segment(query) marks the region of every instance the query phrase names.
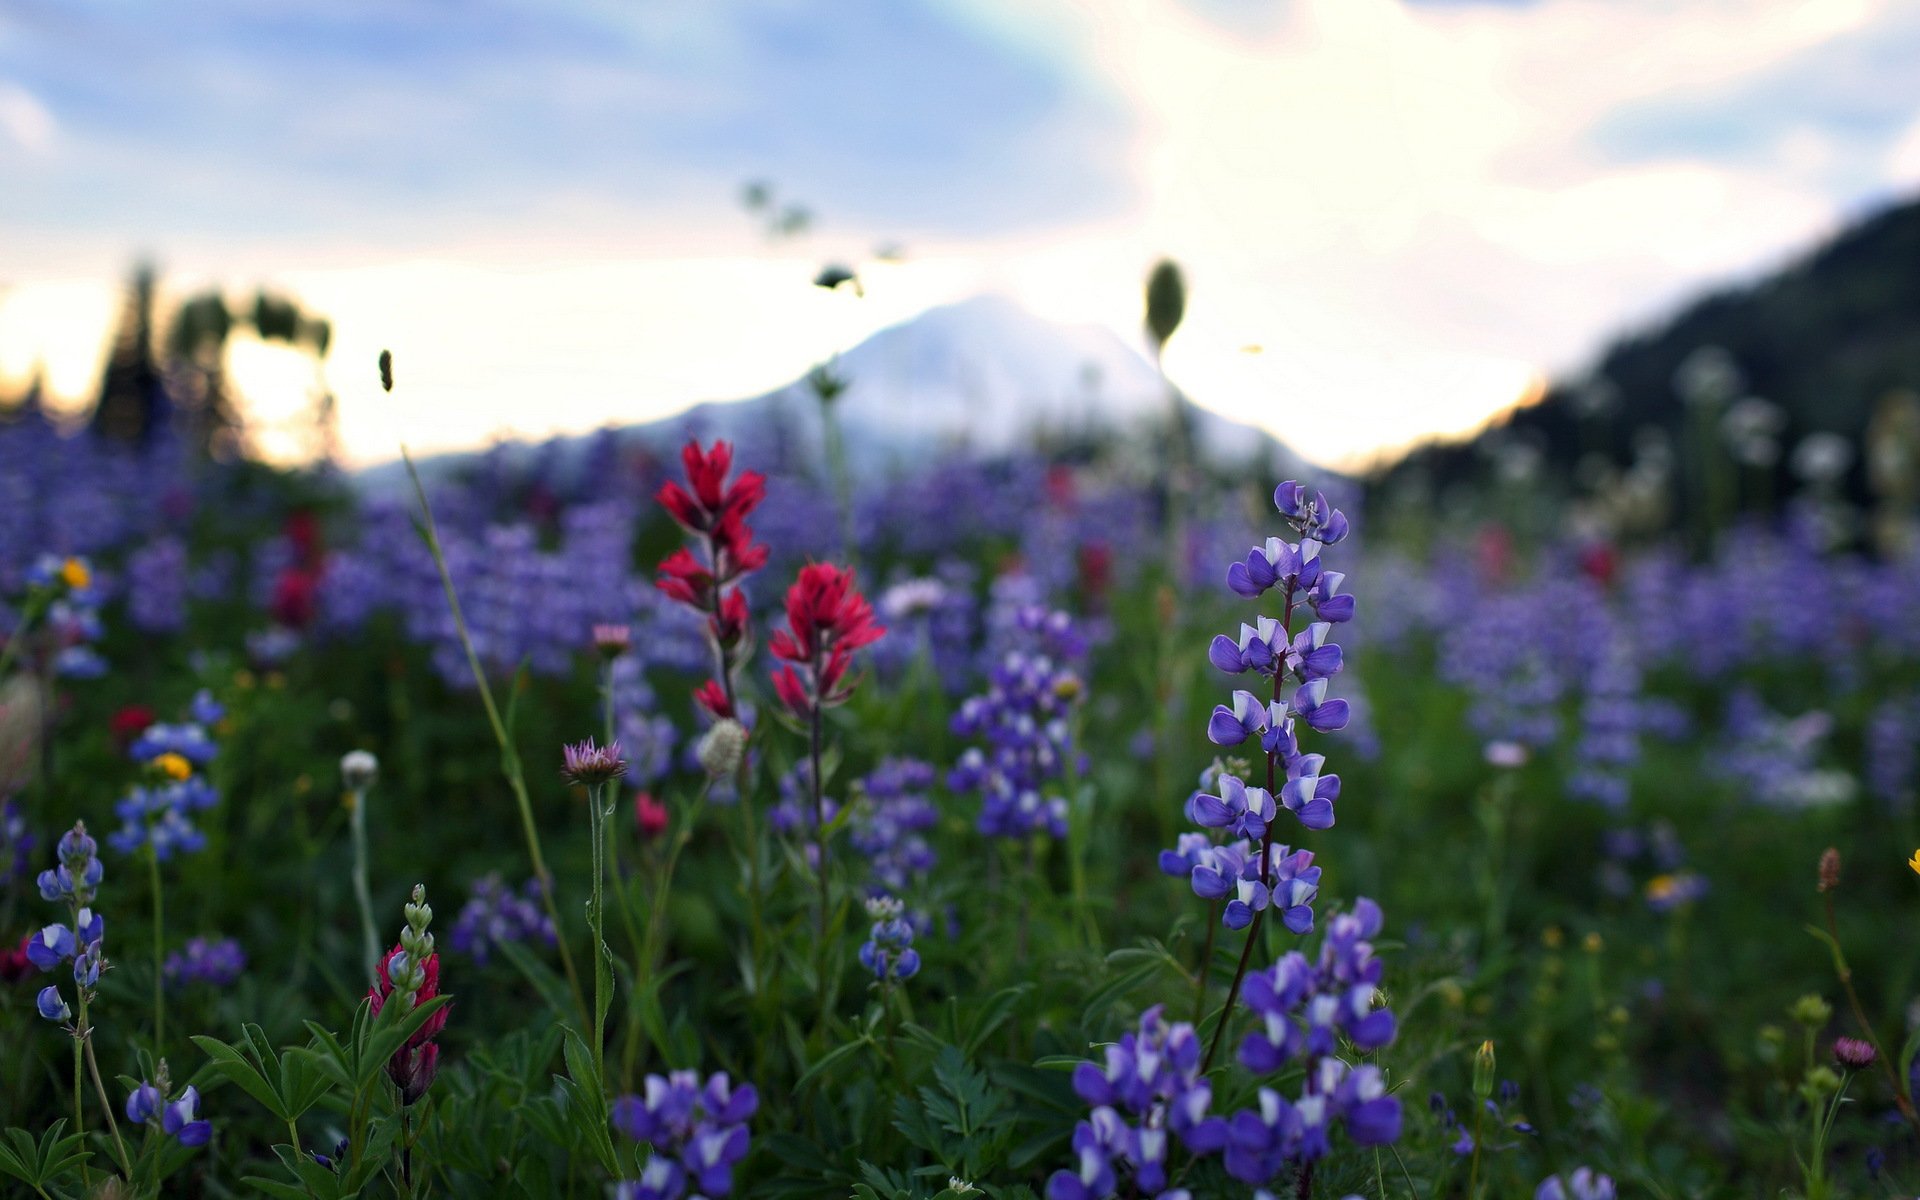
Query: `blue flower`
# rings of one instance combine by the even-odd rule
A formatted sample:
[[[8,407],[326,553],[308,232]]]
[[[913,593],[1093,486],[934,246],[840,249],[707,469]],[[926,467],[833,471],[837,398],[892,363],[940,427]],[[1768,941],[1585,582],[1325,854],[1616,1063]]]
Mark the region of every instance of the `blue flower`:
[[[905,908],[897,898],[877,896],[866,900],[866,909],[873,922],[868,940],[861,945],[858,954],[861,964],[883,983],[893,979],[904,980],[918,972],[921,956],[911,947],[914,936],[912,926],[901,916]]]
[[[50,1021],[63,1022],[70,1020],[72,1015],[71,1010],[60,994],[57,986],[49,985],[38,993],[36,1004],[37,1010],[42,1017]]]

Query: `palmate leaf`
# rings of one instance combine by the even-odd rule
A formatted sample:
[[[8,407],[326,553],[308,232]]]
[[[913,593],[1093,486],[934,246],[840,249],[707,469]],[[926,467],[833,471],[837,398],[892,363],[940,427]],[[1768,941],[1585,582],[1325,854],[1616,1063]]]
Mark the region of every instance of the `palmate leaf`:
[[[236,1047],[212,1037],[197,1034],[189,1039],[209,1056],[214,1072],[240,1088],[283,1122],[292,1118],[278,1091],[268,1080],[259,1068]]]
[[[83,1135],[64,1136],[66,1120],[58,1117],[37,1141],[28,1130],[16,1127],[6,1129],[4,1140],[0,1140],[0,1171],[19,1179],[29,1187],[40,1189],[89,1160],[92,1153],[85,1148]]]

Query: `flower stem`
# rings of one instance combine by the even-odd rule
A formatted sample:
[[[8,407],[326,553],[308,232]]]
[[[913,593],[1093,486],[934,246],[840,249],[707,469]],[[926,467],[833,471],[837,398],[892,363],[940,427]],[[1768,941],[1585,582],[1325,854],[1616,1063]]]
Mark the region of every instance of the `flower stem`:
[[[824,969],[824,946],[827,929],[829,898],[827,875],[827,849],[824,810],[824,783],[822,777],[822,710],[817,699],[811,710],[810,729],[810,770],[817,860],[816,873],[818,885],[818,913],[817,932],[822,951],[822,964]],[[825,981],[822,977],[821,985],[824,992]],[[818,692],[816,667],[816,697]]]
[[[118,1129],[112,1105],[105,1090],[94,1053],[89,1029],[82,1037],[85,1047],[85,1058],[99,1102],[114,1143],[123,1174],[131,1180],[132,1170],[125,1146]]]
[[[350,824],[354,855],[352,882],[360,913],[364,960],[372,983],[378,984],[379,939],[373,914],[369,880],[369,864],[366,828],[366,789],[355,789],[349,792]]]
[[[1227,997],[1220,1014],[1215,1033],[1202,1066],[1202,1074],[1210,1070],[1223,1041],[1255,945],[1266,909],[1260,909],[1254,913]]]
[[[605,1017],[610,1005],[612,985],[611,954],[604,937],[604,882],[608,815],[611,809],[605,802],[606,784],[600,783],[589,788],[593,869],[591,894],[588,913],[593,942],[593,952],[597,955],[594,982],[593,1038],[591,1044],[596,1073],[601,1087],[605,1087],[604,1060]]]
[[[545,863],[520,760],[500,715],[464,617],[437,532],[437,526],[422,482],[409,453],[403,448],[403,458],[423,513],[422,533],[447,595],[452,619],[501,754],[501,770],[515,796],[532,866],[540,884],[543,904],[558,933],[557,946],[575,1004],[586,1015],[584,995],[553,897],[553,878]]]
[[[155,847],[150,841],[146,848],[153,907],[153,946],[154,968],[153,997],[155,1058],[159,1059],[165,1055],[164,958],[164,918],[162,881]]]
[[[1207,930],[1196,975],[1195,1001],[1193,1022],[1197,1027],[1204,1013],[1204,1005],[1210,973],[1217,928],[1220,922],[1220,905],[1216,902],[1208,906]]]
[[[1886,1055],[1873,1025],[1866,1017],[1852,980],[1852,973],[1841,948],[1833,897],[1830,891],[1824,895],[1825,918],[1831,942],[1836,973],[1846,995],[1854,1018],[1875,1050],[1876,1059],[1882,1066],[1894,1095],[1898,1111],[1916,1131],[1920,1134],[1920,1112],[1916,1112],[1912,1099],[1892,1060]]]

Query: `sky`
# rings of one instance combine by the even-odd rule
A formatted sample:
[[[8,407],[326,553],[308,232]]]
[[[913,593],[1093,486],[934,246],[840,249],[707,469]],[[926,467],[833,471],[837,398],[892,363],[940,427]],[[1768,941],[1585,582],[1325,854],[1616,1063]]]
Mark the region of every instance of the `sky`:
[[[315,391],[337,393],[343,450],[351,462],[665,416],[697,402],[763,393],[881,327],[979,292],[1002,292],[1049,320],[1101,323],[1139,344],[1142,278],[1163,254],[1184,264],[1192,299],[1165,368],[1197,402],[1265,427],[1314,460],[1346,466],[1426,436],[1463,432],[1587,361],[1609,337],[1654,319],[1703,287],[1763,274],[1851,219],[1920,189],[1920,0],[770,0],[657,5],[610,0],[204,0],[188,6],[101,0],[0,0],[0,394],[43,369],[54,396],[78,405],[90,394],[131,264],[151,258],[173,296],[216,285],[238,298],[270,285],[334,320],[335,342],[325,366],[242,339],[231,359],[268,453],[293,457]],[[749,179],[815,214],[804,236],[774,238],[739,201]],[[861,299],[809,285],[823,261],[856,264],[867,286]],[[370,364],[389,346],[400,389],[383,397]]]

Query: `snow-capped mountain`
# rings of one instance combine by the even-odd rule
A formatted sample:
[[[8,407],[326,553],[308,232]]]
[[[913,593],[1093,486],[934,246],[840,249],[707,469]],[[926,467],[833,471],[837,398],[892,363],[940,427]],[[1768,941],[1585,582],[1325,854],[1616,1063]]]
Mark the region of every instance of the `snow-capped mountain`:
[[[896,466],[944,448],[995,456],[1029,446],[1036,434],[1158,434],[1170,409],[1167,386],[1143,353],[1103,326],[1059,324],[1037,317],[1006,297],[987,295],[931,309],[869,337],[834,360],[829,369],[848,386],[834,403],[851,461],[864,466]],[[624,435],[668,451],[690,435],[747,441],[776,429],[793,455],[818,462],[824,442],[819,403],[804,377],[769,393],[748,399],[704,403],[677,415],[620,431]],[[1300,461],[1269,435],[1191,404],[1187,408],[1201,454],[1227,463],[1262,460],[1279,472],[1297,468]],[[367,486],[381,487],[389,468],[380,466],[362,473]]]

